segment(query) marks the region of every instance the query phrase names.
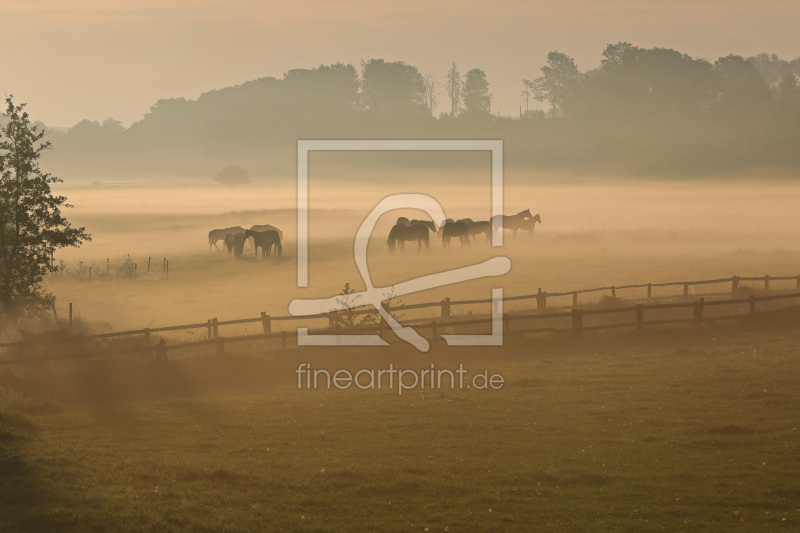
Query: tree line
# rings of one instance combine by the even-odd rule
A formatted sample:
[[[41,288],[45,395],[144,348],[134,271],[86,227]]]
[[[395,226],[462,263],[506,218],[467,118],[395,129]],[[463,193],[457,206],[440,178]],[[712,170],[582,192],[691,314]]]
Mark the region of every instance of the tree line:
[[[86,166],[89,157],[109,171],[118,166],[118,157],[131,159],[125,166],[141,172],[193,173],[191,158],[199,152],[226,154],[227,161],[246,156],[256,147],[277,154],[293,149],[296,138],[477,137],[503,138],[523,163],[560,165],[574,162],[575,146],[590,147],[580,155],[602,165],[620,161],[620,154],[638,153],[638,160],[629,166],[632,172],[667,163],[687,170],[742,165],[799,164],[796,147],[800,136],[800,58],[788,61],[767,53],[747,58],[730,54],[713,62],[666,48],[643,48],[624,42],[607,45],[598,68],[582,72],[572,57],[558,51],[548,53],[540,69],[531,68],[532,76],[521,79],[520,113],[506,118],[492,112],[493,97],[486,73],[480,68],[461,69],[454,63],[440,76],[421,73],[418,68],[401,61],[369,60],[357,66],[339,63],[289,71],[281,79],[268,77],[205,93],[195,100],[176,98],[158,100],[141,120],[126,128],[112,118],[101,123],[83,120],[65,132],[54,133],[61,148],[57,161]],[[531,101],[547,103],[547,111],[531,110]]]

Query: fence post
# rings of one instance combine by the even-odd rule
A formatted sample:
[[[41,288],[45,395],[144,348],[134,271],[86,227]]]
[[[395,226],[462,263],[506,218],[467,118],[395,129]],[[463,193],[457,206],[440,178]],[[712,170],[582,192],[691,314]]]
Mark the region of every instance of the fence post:
[[[649,301],[652,297],[652,284],[650,283],[648,283],[647,288],[647,298]]]
[[[107,258],[107,275],[110,275],[110,260],[111,259]]]
[[[750,294],[752,295],[749,296],[750,314],[754,314],[755,312],[755,302],[756,304],[755,295]]]
[[[166,259],[164,256],[163,260],[162,269],[162,273],[163,271],[166,275]]]
[[[578,303],[578,295],[577,291],[575,291],[572,293],[573,299],[573,307],[577,307]]]
[[[547,301],[547,291],[543,291],[545,292],[542,292],[542,309],[546,309]]]
[[[156,356],[157,360],[165,361],[168,359],[167,352],[166,343],[166,339],[160,339],[156,349]]]
[[[613,286],[611,288],[611,296],[612,298],[616,298],[616,288],[617,287]]]
[[[542,289],[538,287],[538,291],[536,296],[537,310],[541,310],[542,308]]]
[[[438,336],[438,326],[436,321],[432,321],[432,339],[436,339]]]
[[[57,323],[58,320],[56,307],[55,302],[56,301],[53,301],[52,306],[53,313],[54,315],[54,319]]]
[[[214,339],[218,338],[218,328],[219,330],[218,323],[218,319],[216,318],[212,318],[211,320],[212,334]]]
[[[212,332],[211,319],[208,319],[207,324],[207,339],[211,339],[212,337]]]
[[[450,298],[448,297],[442,300],[441,301],[441,318],[448,318],[450,315]]]
[[[261,317],[263,332],[264,333],[266,334],[271,333],[271,319],[270,315],[267,315],[266,312],[261,312]]]
[[[643,329],[644,322],[643,317],[643,304],[637,304],[636,307],[636,329],[639,330]]]
[[[148,275],[150,273],[151,263],[151,257],[148,257],[148,264],[147,271]]]
[[[739,276],[733,276],[732,281],[732,287],[731,292],[733,296],[738,290],[739,288]],[[800,284],[800,277],[798,277],[799,282]]]
[[[769,275],[765,275],[765,284],[764,288],[765,292],[768,292],[770,289],[770,277]]]
[[[146,345],[149,346],[151,342],[151,333],[150,328],[144,328],[144,340]]]
[[[72,329],[73,325],[73,305],[71,301],[69,304],[69,329]]]
[[[582,335],[583,327],[583,310],[572,308],[572,321],[574,333],[579,336]]]
[[[702,322],[702,318],[704,303],[704,297],[701,297],[699,301],[695,303],[695,325],[700,326]]]
[[[689,292],[689,285],[688,283],[684,283],[684,287],[683,296],[688,296]]]
[[[800,288],[800,276],[797,276],[796,279],[796,288]]]

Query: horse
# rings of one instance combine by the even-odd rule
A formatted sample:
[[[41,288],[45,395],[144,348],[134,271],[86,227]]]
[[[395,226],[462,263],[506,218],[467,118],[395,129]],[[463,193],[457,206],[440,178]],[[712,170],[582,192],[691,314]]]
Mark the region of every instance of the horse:
[[[437,228],[436,224],[431,221],[427,220],[410,220],[405,217],[397,217],[396,225],[400,224],[404,225],[408,227],[418,225],[422,225],[428,227],[430,231],[437,233]]]
[[[437,228],[434,222],[427,220],[415,220],[410,220],[410,226],[424,226],[434,233],[437,233]]]
[[[393,254],[399,240],[400,248],[405,253],[405,241],[409,241],[416,240],[418,244],[418,251],[421,250],[422,244],[424,243],[427,251],[429,248],[429,228],[425,225],[413,225],[407,226],[401,223],[395,225],[390,232],[387,241],[390,254]]]
[[[245,231],[242,227],[238,226],[222,229],[215,229],[210,231],[208,235],[209,243],[209,251],[212,245],[218,249],[219,249],[216,243],[217,241],[224,240],[227,234],[232,233],[236,234],[239,233],[244,233]]]
[[[497,221],[498,228],[503,229],[508,229],[512,230],[512,235],[516,235],[517,230],[523,226],[523,221],[534,218],[529,209],[524,210],[518,213],[519,214],[509,216],[505,215],[496,215],[492,217],[492,222]],[[536,215],[537,218],[540,215]]]
[[[261,231],[247,230],[244,234],[245,239],[252,237],[254,240],[255,258],[258,259],[258,248],[262,248],[262,259],[270,255],[271,255],[271,247],[275,247],[276,254],[280,256],[282,253],[282,247],[280,237],[280,235],[277,230],[269,230]]]
[[[464,222],[447,222],[442,229],[442,244],[444,249],[449,249],[451,238],[458,237],[461,242],[462,249],[465,243],[469,247],[470,245],[468,229],[469,225]]]
[[[531,218],[523,220],[521,224],[519,229],[527,229],[530,235],[532,235],[534,229],[537,222],[541,224],[541,219],[539,214],[537,214]]]
[[[486,235],[487,243],[491,245],[492,235],[492,223],[489,221],[478,221],[470,223],[467,227],[468,231],[468,235],[472,237],[477,246],[477,235],[482,234]]]
[[[284,237],[282,230],[272,225],[268,224],[264,224],[262,225],[254,225],[249,229],[257,232],[261,232],[269,230],[273,230],[277,232],[282,241]]]
[[[230,256],[234,249],[234,243],[235,235],[237,235],[233,233],[229,233],[225,236],[224,243],[224,244],[227,250],[228,256]]]
[[[241,259],[244,247],[245,242],[245,238],[244,233],[235,233],[233,241],[233,250],[235,259]]]
[[[463,219],[459,219],[454,222],[462,222],[466,224],[472,224],[473,222],[473,220],[469,218],[465,218]]]

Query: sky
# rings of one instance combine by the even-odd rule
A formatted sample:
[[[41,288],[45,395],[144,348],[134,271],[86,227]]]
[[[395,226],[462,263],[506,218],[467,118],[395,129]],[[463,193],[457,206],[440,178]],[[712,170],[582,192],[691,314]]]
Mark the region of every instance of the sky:
[[[486,72],[494,98],[492,111],[516,116],[522,104],[522,79],[538,78],[548,52],[555,49],[574,57],[581,71],[597,67],[606,44],[627,41],[642,47],[669,47],[709,61],[732,52],[746,57],[766,50],[789,60],[800,55],[800,0],[696,0],[540,1],[410,0],[296,0],[289,2],[242,0],[0,0],[0,48],[3,52],[0,86],[5,95],[14,94],[16,102],[27,102],[32,117],[51,126],[68,127],[83,119],[98,120],[113,117],[128,125],[140,119],[159,98],[195,98],[204,92],[267,76],[281,77],[287,70],[340,62],[357,64],[371,58],[405,61],[442,84],[448,66],[455,61],[462,73],[477,66]],[[444,111],[444,90],[439,91],[439,112]]]

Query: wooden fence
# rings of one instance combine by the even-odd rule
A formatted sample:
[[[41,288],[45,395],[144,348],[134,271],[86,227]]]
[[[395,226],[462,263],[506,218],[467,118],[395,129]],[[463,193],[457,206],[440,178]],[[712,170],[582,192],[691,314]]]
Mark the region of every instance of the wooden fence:
[[[794,288],[800,290],[800,276],[764,277],[734,277],[721,279],[613,286],[562,292],[549,293],[540,289],[534,294],[505,297],[504,302],[534,299],[536,303],[536,311],[503,315],[504,335],[516,335],[559,330],[572,330],[577,334],[593,330],[633,327],[640,329],[651,325],[690,323],[697,325],[707,322],[730,319],[756,314],[757,303],[800,298],[800,291],[775,293],[758,296],[751,294],[745,298],[706,300],[705,296],[735,295],[743,290],[742,281],[763,282],[764,293],[770,293],[770,281],[795,281]],[[170,351],[214,345],[218,353],[224,354],[226,344],[270,340],[280,340],[280,352],[287,351],[292,334],[288,331],[273,331],[273,323],[284,321],[301,322],[311,320],[328,319],[328,328],[309,330],[309,334],[352,333],[382,333],[389,328],[380,320],[374,325],[355,327],[343,327],[343,318],[378,313],[373,309],[355,308],[350,310],[303,316],[270,316],[263,311],[259,317],[222,321],[215,318],[199,323],[86,335],[75,335],[57,338],[34,339],[0,344],[0,348],[14,350],[16,357],[0,359],[0,363],[12,364],[117,354],[154,353],[158,359],[166,359]],[[493,303],[491,299],[455,300],[446,298],[440,301],[386,307],[388,312],[439,307],[439,319],[426,318],[403,320],[404,324],[413,324],[416,329],[429,330],[433,338],[438,337],[438,329],[492,324],[492,317],[464,318],[452,315],[453,306]],[[616,291],[647,287],[647,303],[604,308],[582,309],[578,307],[578,294],[605,292],[613,298],[619,298]],[[168,344],[163,337],[153,344],[153,334],[198,329],[206,329],[206,340]],[[140,337],[143,342],[131,347],[115,347],[98,351],[88,349],[87,341],[112,339],[124,337]],[[654,299],[653,287],[683,286],[682,301],[670,303],[648,303]],[[56,357],[25,355],[35,346],[61,345],[72,344],[76,349],[73,353]],[[689,295],[689,286],[730,283],[730,291],[709,293],[693,301],[685,301]],[[233,336],[220,336],[221,326],[261,323],[262,333]],[[692,317],[664,318],[645,321],[645,311],[663,310],[692,309]],[[564,311],[546,313],[548,298],[572,296],[572,308],[563,307]],[[746,305],[748,312],[711,316],[704,313],[706,309],[719,306]],[[530,321],[542,323],[554,319],[569,319],[571,325],[564,327],[548,326],[528,327],[512,327],[513,322]],[[585,326],[585,317],[613,314],[623,315],[622,321]]]

